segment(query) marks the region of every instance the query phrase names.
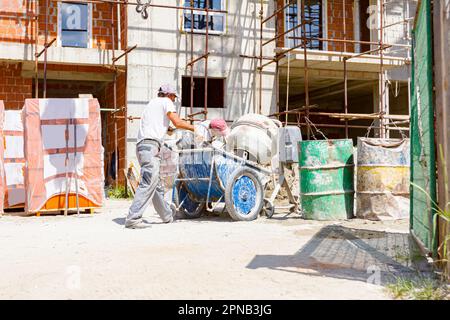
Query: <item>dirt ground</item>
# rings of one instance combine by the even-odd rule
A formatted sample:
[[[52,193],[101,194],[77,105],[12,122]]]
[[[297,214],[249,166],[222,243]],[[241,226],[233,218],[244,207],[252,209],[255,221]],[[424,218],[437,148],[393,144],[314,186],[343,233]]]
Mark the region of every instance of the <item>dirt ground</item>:
[[[145,216],[155,224],[149,230],[127,230],[123,225],[130,201],[108,200],[105,207],[94,215],[46,216],[37,217],[3,216],[0,220],[0,299],[227,299],[389,299],[384,287],[389,277],[414,272],[409,258],[408,221],[384,222],[372,222],[354,220],[337,223],[306,221],[294,214],[276,213],[272,219],[262,217],[252,222],[233,222],[226,215],[205,217],[195,220],[181,220],[169,225],[159,223],[159,219],[151,209]]]

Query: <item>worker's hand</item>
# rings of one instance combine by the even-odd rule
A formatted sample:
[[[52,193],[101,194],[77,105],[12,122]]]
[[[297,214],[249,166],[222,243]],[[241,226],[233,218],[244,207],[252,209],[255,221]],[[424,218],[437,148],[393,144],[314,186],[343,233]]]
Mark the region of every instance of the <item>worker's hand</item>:
[[[201,144],[207,140],[206,132],[204,127],[200,125],[194,125],[194,140],[196,145],[200,145]]]
[[[176,129],[171,126],[169,126],[167,133],[169,136],[172,136],[174,133]]]

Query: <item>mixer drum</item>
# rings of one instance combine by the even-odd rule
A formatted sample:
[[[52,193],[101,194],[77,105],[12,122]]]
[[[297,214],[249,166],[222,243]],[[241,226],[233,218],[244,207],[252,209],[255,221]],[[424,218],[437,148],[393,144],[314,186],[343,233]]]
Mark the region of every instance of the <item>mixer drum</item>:
[[[227,140],[227,150],[232,153],[263,165],[270,165],[272,157],[273,144],[276,144],[278,128],[282,126],[279,120],[271,119],[263,115],[255,114],[247,114],[236,120],[231,127],[231,132]]]

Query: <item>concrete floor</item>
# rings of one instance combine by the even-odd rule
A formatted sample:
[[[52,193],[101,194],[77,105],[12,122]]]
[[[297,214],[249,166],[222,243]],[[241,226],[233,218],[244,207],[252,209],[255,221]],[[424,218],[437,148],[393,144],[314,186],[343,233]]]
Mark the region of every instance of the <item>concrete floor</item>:
[[[148,220],[156,223],[151,229],[129,230],[123,227],[124,217],[130,204],[128,201],[108,200],[105,207],[95,215],[47,216],[36,217],[4,216],[0,219],[0,299],[197,299],[389,299],[383,286],[392,276],[415,273],[410,260],[410,245],[408,237],[408,221],[384,222],[370,222],[357,219],[338,223],[330,223],[301,220],[298,215],[277,214],[271,219],[261,218],[252,222],[233,222],[226,216],[210,216],[195,220],[182,220],[170,225],[160,224],[154,213],[147,214]]]

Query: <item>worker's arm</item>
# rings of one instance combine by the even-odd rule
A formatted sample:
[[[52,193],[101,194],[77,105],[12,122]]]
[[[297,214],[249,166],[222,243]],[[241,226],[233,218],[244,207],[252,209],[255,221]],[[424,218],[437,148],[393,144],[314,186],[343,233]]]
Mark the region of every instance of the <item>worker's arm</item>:
[[[186,121],[182,120],[176,112],[168,112],[168,117],[173,124],[177,129],[183,129],[187,130],[194,131],[194,126],[189,123]]]

